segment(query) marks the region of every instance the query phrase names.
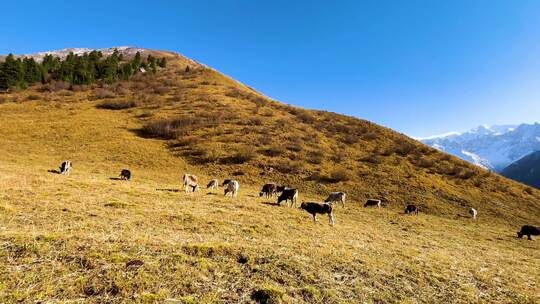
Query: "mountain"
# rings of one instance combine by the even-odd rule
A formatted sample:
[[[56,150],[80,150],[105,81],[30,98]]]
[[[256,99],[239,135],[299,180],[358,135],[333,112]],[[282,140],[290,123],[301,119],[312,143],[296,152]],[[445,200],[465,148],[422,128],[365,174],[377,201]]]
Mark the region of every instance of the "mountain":
[[[333,303],[537,303],[540,299],[536,282],[540,242],[517,239],[515,234],[522,224],[538,225],[540,213],[540,191],[478,167],[373,122],[334,113],[305,109],[267,98],[255,90],[215,70],[173,52],[141,49],[144,54],[167,58],[167,65],[153,72],[137,73],[126,81],[75,86],[47,83],[0,93],[0,286],[0,303]],[[346,205],[334,207],[336,226],[329,226],[327,215],[319,215],[317,223],[305,210],[276,205],[276,198],[259,197],[260,186],[271,181],[299,189],[299,202],[322,202],[331,191],[346,191]],[[181,180],[184,173],[196,174],[203,187],[211,179],[235,178],[241,183],[238,197],[223,196],[223,189],[184,193]],[[62,160],[72,160],[73,169],[70,175],[55,174]],[[363,208],[366,198],[382,198],[383,208]],[[406,204],[417,204],[421,212],[417,217],[403,214]],[[132,171],[131,181],[117,180],[122,168]],[[476,222],[467,215],[471,206],[479,211]]]
[[[512,163],[528,154],[540,150],[540,125],[536,123],[534,124],[506,125],[490,126],[480,126],[467,132],[461,133],[453,132],[453,133],[418,139],[428,145],[461,158],[484,168],[490,169],[499,172]]]
[[[540,189],[540,151],[536,151],[516,161],[505,168],[501,172],[501,174],[509,178]]]

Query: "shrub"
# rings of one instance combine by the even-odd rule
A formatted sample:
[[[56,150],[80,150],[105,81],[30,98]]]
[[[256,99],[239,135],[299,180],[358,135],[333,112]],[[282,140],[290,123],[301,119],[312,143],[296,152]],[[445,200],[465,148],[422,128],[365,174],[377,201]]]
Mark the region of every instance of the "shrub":
[[[299,109],[296,108],[289,111],[291,114],[295,115],[297,119],[298,119],[302,122],[308,124],[314,124],[312,123],[316,122],[316,118],[310,113],[307,110]]]
[[[322,163],[324,159],[324,155],[322,152],[318,151],[311,151],[307,154],[308,158],[307,161],[312,164],[320,164]]]
[[[300,172],[303,168],[301,163],[287,160],[282,160],[274,165],[274,168],[280,172],[286,174],[296,174]]]
[[[114,92],[104,88],[98,88],[93,91],[93,96],[96,100],[97,99],[114,98],[115,96]]]
[[[381,157],[378,155],[372,154],[370,155],[360,159],[360,161],[375,164],[381,164],[383,161]]]
[[[107,101],[103,101],[96,106],[101,109],[118,110],[133,108],[138,106],[137,102],[130,100],[111,100]]]
[[[329,179],[327,179],[331,182],[339,182],[348,181],[350,178],[348,173],[346,170],[338,168],[331,171],[329,175]]]
[[[260,150],[260,153],[266,156],[272,157],[276,157],[286,153],[285,149],[283,147],[279,146],[276,145],[265,149],[264,150]]]
[[[71,88],[72,91],[75,92],[82,92],[87,91],[91,88],[90,87],[89,85],[72,85]]]
[[[252,160],[256,158],[256,155],[254,151],[248,148],[244,148],[235,153],[234,155],[224,158],[222,162],[225,164],[241,164]]]
[[[425,168],[429,168],[434,166],[434,161],[423,157],[422,156],[418,156],[412,160],[413,164],[414,164],[419,167]]]
[[[345,143],[349,145],[355,144],[356,143],[360,140],[360,136],[356,134],[348,134],[344,136],[343,141]]]
[[[415,147],[412,143],[405,141],[397,141],[395,144],[394,148],[394,152],[399,155],[403,156],[407,156],[409,154],[413,151]]]
[[[31,94],[27,96],[27,100],[29,101],[38,100],[41,98],[39,95],[33,94]]]
[[[362,135],[363,139],[368,140],[373,140],[377,138],[378,137],[377,133],[373,132],[368,132],[370,133],[366,133]]]
[[[190,118],[177,118],[173,119],[165,119],[149,123],[144,126],[140,131],[143,136],[159,138],[168,139],[173,139],[178,137],[187,135],[189,132],[198,127],[202,127],[194,119]]]
[[[166,94],[171,90],[167,87],[162,85],[157,86],[153,87],[153,91],[155,94],[162,95]]]
[[[299,152],[303,150],[303,149],[302,145],[298,144],[299,143],[294,143],[292,144],[287,146],[286,149],[293,152]]]

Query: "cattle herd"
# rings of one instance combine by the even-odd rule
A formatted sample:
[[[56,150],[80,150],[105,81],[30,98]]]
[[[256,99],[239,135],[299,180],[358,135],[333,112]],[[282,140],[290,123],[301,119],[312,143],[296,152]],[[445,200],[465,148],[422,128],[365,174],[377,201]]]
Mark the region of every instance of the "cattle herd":
[[[335,225],[334,208],[334,204],[341,204],[344,209],[347,196],[345,192],[331,192],[323,202],[302,202],[299,207],[310,214],[316,223],[318,214],[323,215],[327,213],[330,225]],[[295,207],[298,199],[299,193],[298,189],[278,185],[274,183],[269,183],[264,185],[259,193],[259,197],[271,198],[277,195],[277,205],[281,206],[283,201],[288,207]],[[183,186],[186,193],[199,191],[198,177],[192,174],[184,174],[183,179]],[[225,179],[221,185],[224,189],[224,196],[230,193],[232,198],[236,198],[239,192],[240,185],[238,181],[233,179]],[[525,236],[531,241],[531,236],[536,236],[540,235],[540,227],[525,224],[517,234],[518,238]],[[71,161],[67,160],[61,163],[58,174],[69,175],[73,166]],[[420,211],[419,206],[412,204],[408,204],[404,211],[405,214],[414,215],[418,215]],[[382,208],[382,200],[370,198],[365,202],[364,207],[373,207]],[[120,179],[128,181],[131,179],[131,170],[123,169],[120,174]],[[219,189],[219,184],[218,179],[211,179],[207,185],[206,189]],[[471,207],[468,212],[473,220],[477,220],[478,211]]]

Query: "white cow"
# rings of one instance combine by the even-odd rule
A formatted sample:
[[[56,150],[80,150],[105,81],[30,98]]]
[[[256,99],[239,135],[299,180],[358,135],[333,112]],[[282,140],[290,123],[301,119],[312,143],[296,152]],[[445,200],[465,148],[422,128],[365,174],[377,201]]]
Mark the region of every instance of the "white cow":
[[[331,203],[336,202],[341,203],[343,207],[345,207],[346,193],[342,192],[333,192],[329,194],[329,195],[325,200],[324,202]]]
[[[224,194],[225,196],[230,192],[233,198],[237,196],[239,189],[239,185],[238,181],[234,180],[230,180],[228,184],[227,183],[224,190]]]
[[[189,174],[184,174],[183,179],[183,184],[185,193],[190,192],[190,187],[192,192],[198,191],[198,179],[195,175]]]
[[[478,213],[476,209],[471,207],[469,211],[469,213],[472,217],[475,221],[477,217],[477,215]]]

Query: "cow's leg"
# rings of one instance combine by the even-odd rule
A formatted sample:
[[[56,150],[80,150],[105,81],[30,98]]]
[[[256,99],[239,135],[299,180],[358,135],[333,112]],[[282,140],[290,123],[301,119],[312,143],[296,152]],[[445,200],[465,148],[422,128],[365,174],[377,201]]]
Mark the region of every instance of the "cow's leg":
[[[528,240],[532,240],[532,238],[530,234],[528,236],[527,234]]]
[[[329,224],[333,226],[334,224],[334,218],[333,213],[330,213],[328,214],[329,218]]]
[[[316,219],[317,214],[315,213],[313,215],[312,213],[313,216],[313,220],[315,224],[317,221],[317,217]]]

